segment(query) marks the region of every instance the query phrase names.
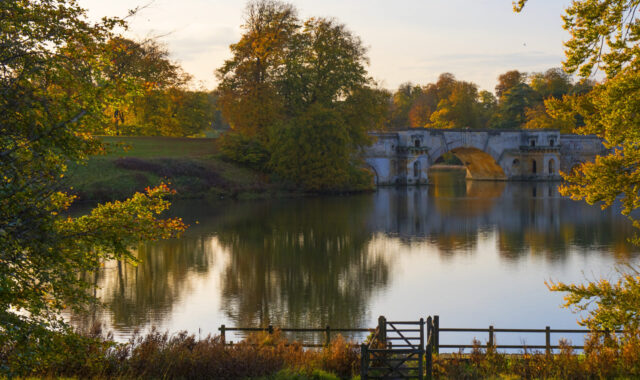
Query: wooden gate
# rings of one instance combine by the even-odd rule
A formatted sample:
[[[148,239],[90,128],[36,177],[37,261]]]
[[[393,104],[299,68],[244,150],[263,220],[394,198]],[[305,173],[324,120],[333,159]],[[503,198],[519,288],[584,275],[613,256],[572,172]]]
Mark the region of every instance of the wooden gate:
[[[387,321],[385,317],[381,316],[378,321],[378,326],[367,344],[361,344],[361,379],[423,379],[424,341],[424,318],[414,322],[399,321],[393,322]]]

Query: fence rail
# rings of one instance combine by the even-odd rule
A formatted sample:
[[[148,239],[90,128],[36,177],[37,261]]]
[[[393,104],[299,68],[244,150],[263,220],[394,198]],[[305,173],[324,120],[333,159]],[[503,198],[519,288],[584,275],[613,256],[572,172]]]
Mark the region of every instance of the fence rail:
[[[345,332],[358,333],[373,333],[373,338],[369,344],[360,344],[362,352],[361,358],[363,370],[362,378],[416,378],[421,379],[423,375],[431,379],[433,354],[439,354],[440,349],[452,349],[485,348],[492,347],[498,349],[543,349],[548,354],[553,354],[553,350],[564,347],[557,343],[553,344],[551,334],[587,334],[595,332],[607,335],[625,332],[622,330],[557,329],[551,329],[549,325],[542,329],[496,328],[492,326],[485,328],[468,328],[440,327],[439,315],[427,317],[426,323],[422,318],[419,322],[401,321],[387,322],[385,318],[380,316],[377,328],[335,328],[328,325],[323,328],[277,328],[283,332],[295,332],[324,333],[324,343],[302,343],[302,347],[322,347],[330,345],[332,334]],[[496,333],[545,334],[545,344],[528,345],[524,344],[496,344]],[[475,345],[466,343],[462,344],[440,344],[440,337],[442,333],[487,333],[487,340],[485,344]],[[264,327],[227,327],[223,324],[219,329],[222,340],[226,345],[234,342],[227,343],[226,332],[267,332],[272,335],[276,329],[271,325]],[[584,345],[570,345],[575,349],[583,349]],[[423,334],[423,325],[427,327],[426,340]],[[418,366],[414,368],[410,363],[418,361]],[[374,343],[382,339],[383,344],[379,346]],[[418,333],[418,336],[412,335],[406,333]],[[387,370],[380,375],[379,370]],[[423,368],[422,355],[425,359]],[[379,368],[381,364],[385,366]]]
[[[542,329],[526,329],[504,328],[496,328],[492,325],[487,328],[445,328],[439,327],[439,316],[435,315],[428,326],[427,339],[431,342],[433,353],[439,353],[439,348],[453,348],[462,349],[478,347],[483,348],[493,347],[499,349],[543,349],[549,354],[552,350],[561,348],[560,344],[552,344],[551,334],[585,334],[597,332],[607,335],[614,333],[623,333],[623,330],[600,330],[578,329],[551,329],[549,325]],[[495,338],[496,333],[545,333],[545,345],[531,345],[523,344],[518,345],[508,344],[497,344]],[[483,332],[487,333],[487,343],[479,345],[466,344],[440,344],[440,333],[444,332]],[[569,345],[575,349],[584,349],[584,345]]]
[[[299,332],[320,333],[324,333],[324,343],[300,343],[304,347],[321,347],[328,346],[331,342],[331,336],[335,333],[351,332],[360,333],[364,332],[366,333],[373,332],[376,328],[335,328],[328,325],[323,328],[277,328],[278,331],[287,332]],[[272,324],[266,327],[228,327],[223,324],[218,328],[222,341],[226,344],[232,345],[234,343],[231,341],[227,344],[226,334],[228,332],[267,332],[272,335],[276,329]]]

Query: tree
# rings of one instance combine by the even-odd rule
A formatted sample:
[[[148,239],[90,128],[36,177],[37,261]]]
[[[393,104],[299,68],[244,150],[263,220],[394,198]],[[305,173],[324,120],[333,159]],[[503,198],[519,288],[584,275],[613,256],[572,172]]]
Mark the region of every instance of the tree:
[[[346,123],[340,112],[323,107],[320,103],[314,103],[304,114],[290,120],[285,126],[274,128],[272,141],[277,142],[271,148],[271,159],[270,164],[278,175],[310,191],[325,191],[358,190],[358,186],[367,189],[370,184],[366,173],[355,165]]]
[[[576,102],[586,94],[591,91],[594,85],[593,81],[586,79],[574,84],[570,76],[559,68],[552,68],[543,73],[535,73],[529,76],[529,85],[537,93],[531,105],[525,110],[526,120],[525,129],[558,129],[565,133],[572,133],[575,128],[584,125],[584,120],[576,111],[571,112],[572,104]]]
[[[501,99],[504,94],[512,88],[520,84],[525,83],[526,78],[526,74],[520,72],[516,70],[512,70],[500,75],[498,78],[498,83],[495,88],[497,98]]]
[[[260,139],[265,139],[265,129],[281,117],[282,105],[275,83],[285,69],[285,54],[300,26],[295,8],[291,5],[272,0],[249,2],[245,12],[244,32],[239,42],[231,45],[232,58],[226,61],[216,72],[220,83],[218,87],[219,101],[223,114],[233,129],[249,136],[256,136]]]
[[[356,156],[360,147],[369,143],[368,129],[384,121],[388,93],[375,89],[366,71],[367,58],[360,39],[335,20],[320,18],[310,18],[301,23],[296,16],[296,11],[291,5],[266,0],[251,3],[247,8],[247,21],[243,27],[245,32],[238,43],[231,46],[234,55],[217,71],[221,82],[218,89],[220,105],[234,132],[223,138],[222,150],[233,154],[229,158],[263,169],[270,169],[281,178],[312,191],[347,190],[352,185],[358,189],[363,181],[352,156]],[[239,157],[231,151],[250,153],[251,160]],[[313,182],[309,179],[324,170],[336,176],[319,175]],[[300,157],[301,143],[311,150]],[[311,120],[310,116],[317,116],[318,120]],[[254,162],[263,158],[266,162]]]
[[[393,96],[391,128],[395,129],[428,127],[445,128],[480,128],[486,126],[487,119],[493,111],[495,100],[493,96],[487,96],[488,92],[479,95],[476,84],[456,80],[452,73],[442,73],[436,83],[430,83],[423,87],[406,84],[401,85]]]
[[[640,327],[640,273],[635,267],[629,267],[630,271],[621,272],[619,280],[613,281],[602,279],[580,285],[551,282],[547,284],[551,290],[569,293],[565,298],[565,307],[573,308],[577,311],[588,311],[588,316],[580,319],[579,324],[586,326],[593,330],[607,329],[612,330],[625,329],[629,331],[637,331]],[[592,307],[594,303],[596,308]]]
[[[458,81],[452,83],[440,92],[447,96],[442,97],[438,104],[437,110],[431,114],[430,119],[434,126],[438,128],[467,128],[476,129],[480,127],[479,103],[478,102],[479,97],[476,85],[470,82]]]
[[[184,73],[179,65],[170,60],[168,50],[153,39],[136,41],[120,37],[113,37],[106,43],[103,54],[108,63],[104,71],[111,83],[115,96],[106,109],[107,116],[111,117],[112,124],[98,125],[93,132],[98,134],[113,135],[127,134],[132,135],[192,136],[202,133],[214,120],[215,106],[211,97],[205,91],[193,91],[188,88],[191,78],[188,74]]]
[[[93,132],[110,135],[112,134],[119,135],[124,132],[136,134],[135,124],[141,116],[137,111],[151,95],[175,87],[180,87],[186,84],[190,79],[188,75],[184,74],[179,66],[169,60],[169,51],[152,39],[139,42],[117,36],[110,39],[104,48],[104,59],[109,62],[104,69],[104,73],[111,82],[116,96],[106,110],[107,114],[112,116],[113,125]],[[125,127],[126,121],[129,121],[129,126]],[[130,113],[137,116],[132,119]]]
[[[86,21],[85,12],[74,1],[40,0],[25,2],[0,2],[0,93],[0,265],[0,373],[12,377],[15,369],[5,365],[4,359],[13,352],[25,367],[37,365],[38,352],[47,349],[46,339],[52,332],[64,330],[66,326],[59,313],[66,307],[80,309],[93,298],[87,291],[90,286],[79,274],[96,270],[102,261],[115,258],[135,260],[130,248],[140,239],[153,239],[173,236],[185,228],[179,219],[160,220],[156,217],[170,205],[164,198],[172,192],[166,186],[150,189],[144,194],[136,194],[130,200],[97,206],[89,215],[77,217],[67,216],[67,210],[74,198],[58,190],[68,161],[81,161],[103,149],[100,142],[89,135],[90,130],[110,122],[104,115],[109,100],[118,99],[105,68],[110,64],[102,53],[114,27],[125,24],[122,20],[106,19],[95,25]]]
[[[529,76],[529,84],[532,89],[538,93],[541,98],[546,99],[552,97],[558,99],[562,98],[563,95],[568,94],[572,90],[573,84],[570,76],[559,68],[552,68],[543,73],[535,73]]]
[[[505,129],[516,129],[522,127],[526,121],[526,115],[527,109],[532,107],[540,101],[537,94],[527,83],[518,83],[502,93],[502,95],[499,99],[497,108],[491,123],[494,128]]]
[[[573,199],[602,204],[603,209],[608,207],[620,196],[623,206],[622,213],[631,217],[631,212],[640,206],[640,62],[638,42],[640,38],[640,20],[636,14],[640,0],[574,0],[564,13],[564,27],[572,36],[565,44],[566,59],[563,66],[569,73],[578,72],[582,78],[588,78],[596,70],[603,69],[607,79],[594,87],[593,91],[572,103],[571,112],[579,113],[584,119],[585,126],[576,129],[581,133],[594,133],[603,138],[611,153],[596,158],[595,162],[584,163],[577,170],[562,175],[568,183],[560,187],[562,195],[570,195]],[[640,290],[637,285],[637,273],[623,273],[622,279],[614,286],[604,281],[590,283],[586,286],[552,285],[550,289],[569,292],[565,299],[568,306],[596,300],[596,308],[589,319],[589,325],[593,327],[623,326],[638,329],[637,317],[640,312]],[[516,11],[521,11],[528,0],[519,0],[513,4]],[[633,220],[634,225],[640,228],[640,222]],[[633,242],[640,243],[637,235]]]

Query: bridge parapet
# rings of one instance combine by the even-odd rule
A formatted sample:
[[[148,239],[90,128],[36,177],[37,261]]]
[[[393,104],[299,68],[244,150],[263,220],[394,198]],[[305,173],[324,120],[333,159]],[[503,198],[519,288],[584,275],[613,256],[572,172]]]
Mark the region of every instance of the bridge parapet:
[[[444,153],[451,152],[461,160],[467,169],[467,177],[471,179],[484,180],[528,180],[539,181],[560,180],[559,170],[567,171],[579,163],[594,159],[596,155],[603,154],[606,150],[598,136],[563,135],[557,130],[457,130],[429,129],[425,128],[383,133],[375,132],[369,133],[376,139],[372,146],[364,149],[364,155],[367,165],[375,172],[377,185],[403,184],[408,185],[426,184],[428,180],[428,170]]]

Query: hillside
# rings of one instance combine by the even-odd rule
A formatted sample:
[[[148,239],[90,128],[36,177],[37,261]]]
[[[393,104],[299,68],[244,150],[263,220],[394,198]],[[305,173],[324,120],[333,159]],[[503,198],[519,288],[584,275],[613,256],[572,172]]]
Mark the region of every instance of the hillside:
[[[65,187],[78,196],[80,201],[104,201],[125,199],[135,192],[162,182],[169,183],[177,192],[177,198],[205,198],[218,199],[270,197],[281,193],[281,186],[270,184],[265,175],[224,161],[220,157],[216,148],[215,139],[209,138],[130,137],[100,137],[107,144],[107,155],[93,157],[84,164],[70,164],[65,183]]]

